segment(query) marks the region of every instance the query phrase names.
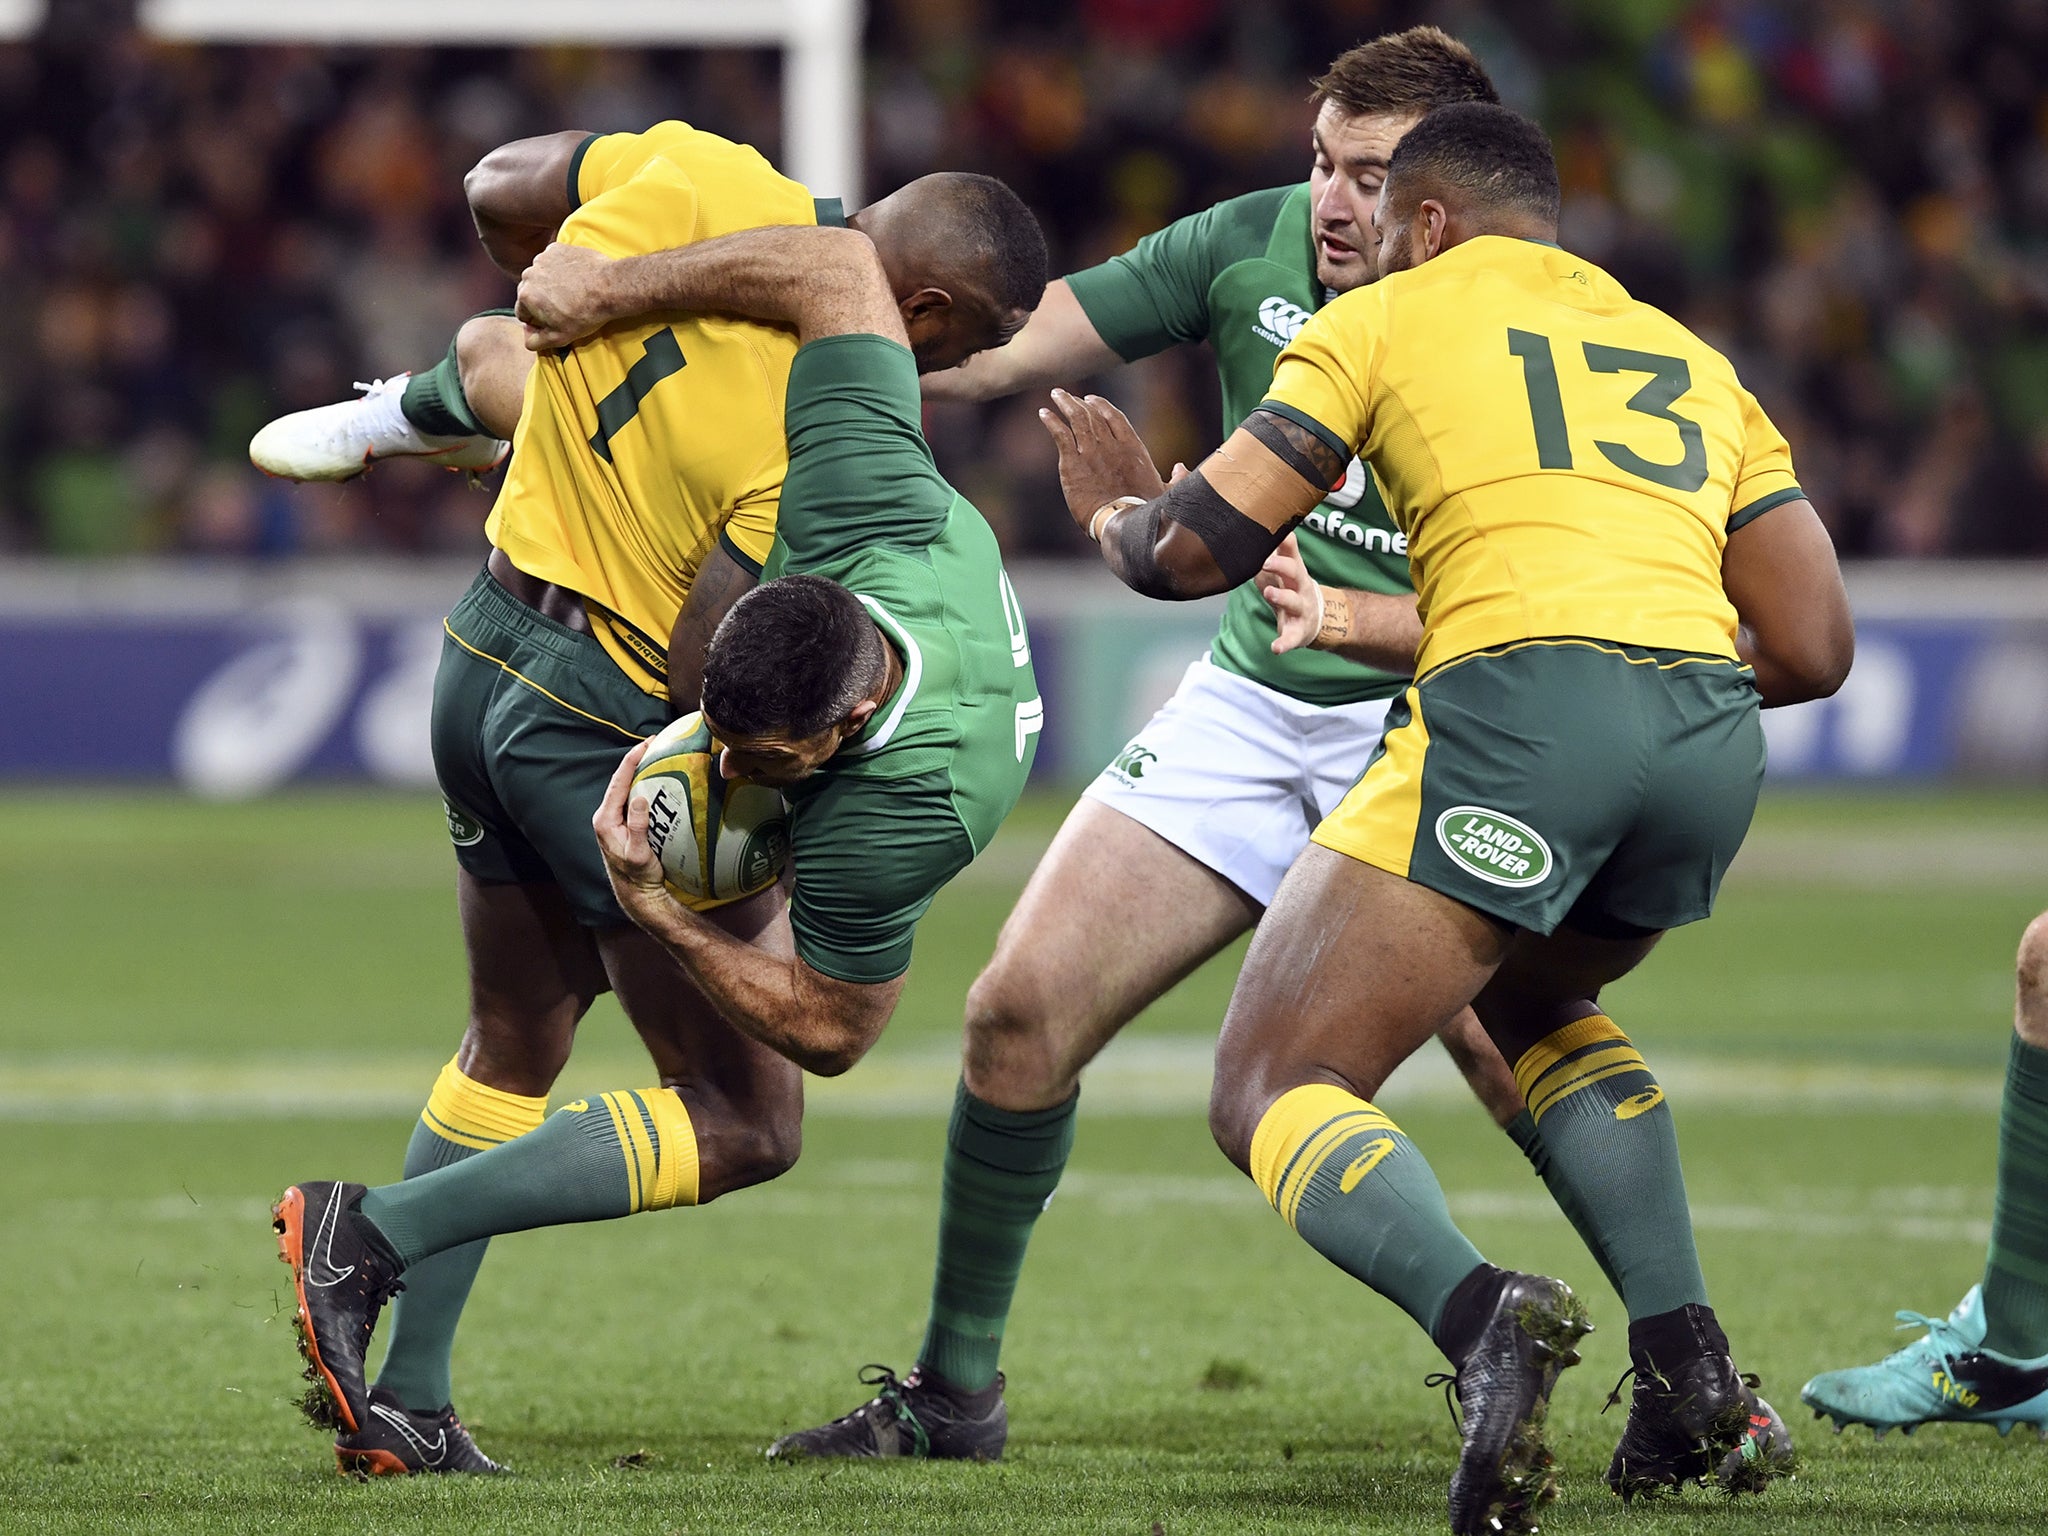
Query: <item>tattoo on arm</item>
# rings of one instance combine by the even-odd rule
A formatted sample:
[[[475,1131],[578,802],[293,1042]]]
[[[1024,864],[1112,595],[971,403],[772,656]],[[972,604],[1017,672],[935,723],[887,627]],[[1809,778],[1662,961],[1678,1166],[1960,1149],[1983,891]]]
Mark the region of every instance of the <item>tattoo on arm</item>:
[[[1142,595],[1169,600],[1196,598],[1228,590],[1251,578],[1292,528],[1292,524],[1271,531],[1245,515],[1212,488],[1199,470],[1172,484],[1162,496],[1114,516],[1105,531],[1104,546],[1113,573]],[[1178,524],[1199,543],[1193,548],[1179,542],[1177,553],[1167,549],[1168,523]]]
[[[1297,423],[1272,411],[1262,408],[1253,412],[1242,425],[1244,429],[1318,490],[1327,491],[1342,483],[1348,469],[1348,460],[1342,457],[1320,436]]]

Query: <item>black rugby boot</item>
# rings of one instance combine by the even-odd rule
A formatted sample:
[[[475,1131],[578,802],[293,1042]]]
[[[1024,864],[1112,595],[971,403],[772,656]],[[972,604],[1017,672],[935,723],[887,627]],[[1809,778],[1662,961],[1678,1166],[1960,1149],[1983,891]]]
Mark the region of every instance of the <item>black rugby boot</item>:
[[[295,1321],[300,1352],[308,1364],[303,1376],[312,1384],[299,1404],[302,1412],[316,1426],[352,1435],[362,1432],[369,1416],[364,1364],[375,1320],[385,1302],[402,1288],[398,1256],[357,1209],[367,1187],[362,1184],[314,1181],[290,1186],[272,1208],[280,1258],[290,1266],[296,1299]]]
[[[961,1392],[918,1368],[901,1380],[886,1366],[868,1365],[860,1372],[861,1383],[876,1388],[876,1395],[856,1410],[827,1424],[781,1437],[766,1452],[772,1460],[796,1460],[808,1457],[906,1457],[999,1461],[1007,1438],[1007,1412],[1003,1397],[1004,1378],[1000,1373],[989,1387],[974,1393]]]
[[[450,1405],[429,1413],[407,1409],[394,1392],[374,1386],[369,1393],[365,1426],[359,1433],[338,1438],[334,1446],[340,1472],[361,1477],[430,1474],[503,1474],[509,1470],[483,1454]]]
[[[1789,1431],[1774,1409],[1757,1394],[1758,1378],[1737,1372],[1724,1336],[1709,1308],[1691,1305],[1631,1329],[1631,1372],[1634,1382],[1629,1416],[1607,1472],[1608,1486],[1625,1501],[1678,1490],[1688,1484],[1713,1484],[1729,1495],[1760,1491],[1775,1478],[1791,1475],[1797,1464]],[[1618,1401],[1618,1384],[1608,1406]]]
[[[1564,1282],[1528,1273],[1498,1272],[1498,1295],[1484,1324],[1450,1379],[1458,1397],[1463,1445],[1449,1492],[1450,1528],[1458,1536],[1503,1532],[1535,1532],[1537,1510],[1556,1496],[1551,1455],[1542,1437],[1548,1401],[1559,1371],[1579,1362],[1577,1342],[1593,1329],[1583,1305]]]

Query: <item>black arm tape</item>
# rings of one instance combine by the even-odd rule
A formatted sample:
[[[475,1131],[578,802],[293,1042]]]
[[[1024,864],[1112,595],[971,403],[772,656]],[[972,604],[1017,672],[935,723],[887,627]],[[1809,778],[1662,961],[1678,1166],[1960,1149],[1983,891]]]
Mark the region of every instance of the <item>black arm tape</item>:
[[[1348,468],[1348,458],[1339,454],[1320,436],[1264,407],[1254,410],[1241,427],[1319,491],[1328,492],[1342,483]]]
[[[1162,521],[1170,519],[1192,531],[1208,551],[1229,589],[1253,577],[1289,530],[1270,531],[1232,506],[1196,471],[1172,485],[1160,498],[1125,513],[1116,522],[1115,535],[1126,584],[1143,595],[1169,600],[1203,594],[1182,591],[1174,573],[1158,565],[1156,551]]]

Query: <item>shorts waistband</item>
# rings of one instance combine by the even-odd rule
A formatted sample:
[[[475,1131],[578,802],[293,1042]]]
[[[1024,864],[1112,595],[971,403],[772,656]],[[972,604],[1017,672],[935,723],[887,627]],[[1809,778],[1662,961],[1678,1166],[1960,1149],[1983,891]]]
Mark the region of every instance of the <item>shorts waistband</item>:
[[[479,637],[460,633],[460,618],[465,612],[569,662],[587,662],[597,655],[614,670],[616,665],[593,637],[573,631],[518,599],[506,589],[485,568],[478,575],[449,618],[450,629],[463,639],[474,641]]]
[[[1434,665],[1415,679],[1417,685],[1472,661],[1498,658],[1531,651],[1584,651],[1606,654],[1633,665],[1650,666],[1666,671],[1694,667],[1722,668],[1739,675],[1749,676],[1751,669],[1737,658],[1713,654],[1645,647],[1593,637],[1571,636],[1549,636],[1510,641],[1461,654]]]

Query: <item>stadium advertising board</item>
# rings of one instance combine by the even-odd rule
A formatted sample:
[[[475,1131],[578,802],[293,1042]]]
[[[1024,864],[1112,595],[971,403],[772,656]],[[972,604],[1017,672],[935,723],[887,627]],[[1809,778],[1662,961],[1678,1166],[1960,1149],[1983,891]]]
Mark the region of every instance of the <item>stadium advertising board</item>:
[[[473,574],[466,563],[270,570],[133,567],[113,571],[20,564],[0,570],[0,719],[0,779],[22,782],[110,779],[175,782],[198,794],[231,799],[302,781],[369,781],[420,789],[433,785],[426,726],[444,611]],[[1836,698],[1766,714],[1773,777],[1842,779],[2037,778],[2048,773],[2048,582],[2010,570],[1979,573],[1944,570],[1918,581],[1883,572],[1851,575],[1859,613],[1859,656],[1848,684]],[[1207,603],[1164,611],[1065,567],[1025,566],[1015,572],[1049,716],[1037,769],[1040,782],[1078,784],[1113,757],[1204,648],[1216,615]]]

